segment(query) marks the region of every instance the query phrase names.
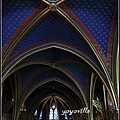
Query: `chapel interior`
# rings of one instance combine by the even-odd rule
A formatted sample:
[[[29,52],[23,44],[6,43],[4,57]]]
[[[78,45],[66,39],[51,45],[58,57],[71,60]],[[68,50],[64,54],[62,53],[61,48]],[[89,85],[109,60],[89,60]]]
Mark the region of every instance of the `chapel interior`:
[[[2,109],[2,120],[118,120],[119,106],[119,64],[118,18],[118,0],[2,0],[2,79],[1,83]]]

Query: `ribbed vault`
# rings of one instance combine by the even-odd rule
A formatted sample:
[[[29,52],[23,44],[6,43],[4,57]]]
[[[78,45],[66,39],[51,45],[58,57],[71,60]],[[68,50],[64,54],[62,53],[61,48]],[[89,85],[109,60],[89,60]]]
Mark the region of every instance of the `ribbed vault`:
[[[61,116],[60,113],[62,109],[79,109],[83,107],[87,107],[91,110],[89,114],[73,115],[71,116],[67,115],[67,119],[75,119],[73,120],[86,119],[91,120],[98,115],[102,119],[112,119],[110,116],[111,112],[107,112],[106,110],[112,111],[112,115],[116,117],[117,115],[115,111],[118,109],[118,74],[117,69],[118,49],[116,44],[118,43],[117,28],[117,0],[101,1],[80,0],[42,0],[20,1],[4,0],[2,3],[3,7],[2,30],[2,77],[3,111],[3,116],[7,114],[11,114],[11,120],[20,120],[25,118],[26,119],[31,120],[35,118],[34,114],[37,109],[38,113],[35,119],[39,119],[40,114],[42,111],[43,119],[49,120],[49,114],[45,119],[45,115],[50,113],[48,112],[54,104],[58,111],[58,120],[65,120],[65,116]],[[97,110],[98,114],[94,115]],[[97,102],[101,103],[98,106]]]

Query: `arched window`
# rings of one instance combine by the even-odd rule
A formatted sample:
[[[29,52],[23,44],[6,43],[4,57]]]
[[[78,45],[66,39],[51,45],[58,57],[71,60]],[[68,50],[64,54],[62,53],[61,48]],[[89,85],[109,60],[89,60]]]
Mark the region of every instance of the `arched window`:
[[[34,113],[34,120],[37,119],[38,112],[37,109]]]
[[[55,105],[52,105],[51,109],[50,107],[49,120],[58,120],[58,113],[57,109]]]
[[[42,111],[41,111],[39,119],[41,120],[42,118]]]
[[[65,120],[68,120],[67,114],[65,114]]]
[[[34,116],[38,116],[36,115],[38,114],[37,109],[34,114]]]

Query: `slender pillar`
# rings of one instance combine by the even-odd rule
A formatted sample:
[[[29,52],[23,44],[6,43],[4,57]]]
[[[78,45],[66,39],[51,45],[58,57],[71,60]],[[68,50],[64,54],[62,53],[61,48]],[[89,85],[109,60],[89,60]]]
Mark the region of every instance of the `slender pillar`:
[[[42,120],[49,120],[49,115],[48,104],[46,104],[43,109],[42,118]]]
[[[107,92],[104,85],[103,86],[103,90],[104,100],[105,110],[105,114],[106,118],[104,118],[108,120],[109,119],[108,116],[108,106],[107,102],[108,104],[107,96]]]
[[[46,119],[44,120],[49,120],[49,106],[50,105],[46,104]]]
[[[53,120],[54,120],[54,108],[53,110]]]
[[[90,119],[93,120],[93,103],[94,93],[96,81],[97,77],[95,77],[94,73],[92,73],[91,78],[90,91]]]
[[[59,102],[57,107],[58,115],[58,120],[61,120],[61,104]]]
[[[46,120],[46,110],[44,106],[42,116],[42,120]]]
[[[37,111],[37,119],[39,119],[40,115],[40,108],[38,108]]]
[[[117,50],[116,63],[116,75],[117,81],[116,79],[117,83],[117,90],[118,102],[119,100],[119,40],[117,46]],[[118,109],[119,107],[119,102],[118,104]]]

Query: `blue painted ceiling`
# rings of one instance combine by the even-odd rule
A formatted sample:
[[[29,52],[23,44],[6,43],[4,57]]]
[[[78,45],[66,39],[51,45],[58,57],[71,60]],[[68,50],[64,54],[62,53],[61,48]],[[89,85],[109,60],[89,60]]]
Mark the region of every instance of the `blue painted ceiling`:
[[[3,38],[2,42],[2,46],[6,45],[5,44],[9,39],[15,31],[28,16],[41,4],[40,0],[24,0],[26,1],[20,0],[14,0],[16,1],[10,0],[3,0],[2,3],[3,4],[2,9],[2,38]]]
[[[54,39],[62,41],[73,44],[74,45],[80,48],[85,51],[91,55],[93,55],[93,53],[88,46],[83,40],[77,32],[65,21],[57,14],[55,13],[50,13],[47,17],[42,20],[31,30],[29,34],[27,34],[18,46],[14,51],[12,54],[13,55],[19,51],[23,49],[36,43],[37,43],[47,40],[45,41],[49,40]]]
[[[87,28],[92,34],[100,46],[105,55],[106,56],[107,56],[108,40],[109,40],[110,30],[111,25],[115,9],[115,8],[117,4],[117,0],[74,0],[76,1],[70,0],[66,0],[65,3],[74,13],[84,24]]]
[[[24,59],[26,60],[31,59],[31,60],[35,58],[43,60],[41,59],[45,60],[48,60],[53,62],[67,60],[78,60],[79,61],[80,60],[79,57],[78,57],[71,53],[66,51],[55,48],[49,48],[51,49],[44,50],[40,52],[36,52],[36,53],[31,55]]]
[[[74,63],[70,64],[72,63],[67,63],[63,65],[63,66],[69,70],[82,84],[84,87],[85,88],[86,87],[87,73],[87,68],[85,68],[85,66],[78,64]]]
[[[24,61],[26,64],[28,60],[31,60],[31,64],[34,59],[38,60],[39,63],[39,64],[36,64],[27,66],[21,69],[20,68],[21,74],[22,87],[23,87],[31,76],[35,75],[35,72],[39,69],[44,66],[45,67],[44,62],[40,65],[38,65],[42,63],[40,61],[40,60],[44,60],[44,61],[49,60],[51,66],[49,66],[47,67],[49,68],[44,71],[44,68],[38,74],[37,78],[33,78],[35,79],[32,86],[39,83],[42,80],[47,79],[52,77],[56,77],[60,79],[64,79],[67,82],[71,83],[69,78],[64,74],[56,69],[53,69],[51,64],[55,62],[56,62],[55,66],[66,68],[64,69],[70,72],[69,73],[73,75],[77,81],[78,80],[81,83],[84,89],[86,89],[86,83],[89,82],[88,74],[88,70],[90,74],[90,70],[91,71],[84,61],[83,61],[76,56],[71,53],[70,53],[66,51],[55,48],[49,48],[51,49],[44,50],[40,52],[38,52],[24,59]],[[61,62],[58,64],[57,64],[58,62],[57,61]],[[44,72],[42,74],[41,73],[43,70]]]
[[[92,34],[100,46],[106,56],[107,56],[108,40],[109,40],[110,30],[115,8],[117,5],[117,0],[99,0],[95,1],[89,0],[76,0],[74,1],[70,0],[66,0],[65,3],[73,12],[84,24],[87,28]],[[26,47],[37,42],[40,42],[44,40],[56,38],[57,39],[69,42],[76,45],[80,47],[86,51],[87,50],[91,55],[90,51],[84,42],[83,44],[80,37],[78,39],[78,36],[76,32],[64,21],[56,14],[52,13],[43,20],[25,37],[20,44],[16,49],[13,54]],[[9,39],[15,31],[26,18],[41,4],[41,0],[34,0],[28,1],[30,0],[22,1],[23,0],[15,1],[9,0],[4,0],[2,4],[3,4],[2,15],[3,15],[2,26],[2,35],[3,39],[2,42],[2,46],[6,45],[5,44]],[[25,41],[29,41],[29,43],[24,43],[22,42],[27,42]],[[45,26],[44,28],[42,27]],[[70,35],[72,36],[67,36]]]
[[[69,77],[60,71],[56,69],[52,69],[52,67],[48,67],[48,68],[47,70],[44,65],[31,65],[27,66],[23,68],[20,69],[21,79],[21,87],[24,87],[25,84],[28,83],[28,79],[29,81],[32,75],[34,77],[30,80],[34,80],[33,81],[31,85],[33,85],[30,87],[34,87],[34,85],[36,85],[40,82],[44,80],[49,79],[53,77],[55,77],[63,80],[70,84],[71,84],[71,81]],[[86,68],[82,65],[74,63],[65,63],[60,65],[64,66],[64,68],[70,72],[73,76],[74,77],[79,81],[81,82],[81,86],[82,84],[85,90],[86,87],[86,82],[90,81],[87,78],[87,68]],[[40,70],[41,68],[41,70],[42,71],[38,72],[38,69]],[[42,72],[44,73],[41,74],[41,72]],[[43,66],[44,66],[44,68],[42,68]],[[36,72],[37,74],[34,73]],[[28,71],[29,69],[29,73]]]
[[[36,71],[42,67],[42,65],[29,65],[27,66],[26,66],[21,69],[20,70],[21,84],[22,88],[30,78]],[[28,72],[28,70],[29,70],[29,71]]]
[[[117,1],[115,0],[66,0],[64,3],[68,6],[73,13],[82,21],[87,28],[92,34],[98,43],[105,55],[106,57],[107,55],[107,51],[111,25],[114,13],[115,7],[117,5]],[[90,48],[80,35],[78,33],[69,23],[64,20],[56,13],[50,13],[43,19],[26,35],[15,49],[12,54],[11,57],[21,50],[34,44],[45,41],[49,40],[54,39],[66,42],[71,44],[81,49],[91,56],[95,58],[95,56]],[[3,9],[2,14],[3,12],[2,27],[2,45],[3,47],[15,31],[28,16],[41,4],[41,0],[24,0],[26,1],[20,0],[16,1],[10,0],[4,0],[2,4],[3,4]],[[78,58],[73,56],[68,53],[57,50],[56,49],[54,53],[54,49],[49,49],[48,51],[40,52],[30,56],[28,58],[32,59],[33,58],[38,58],[47,59],[52,61],[61,60],[62,58],[67,59],[67,58],[72,59],[76,59]],[[87,70],[87,68],[81,65],[75,64],[65,64],[64,67],[72,73],[81,82],[84,87],[86,86]],[[24,86],[27,81],[30,77],[32,75],[42,66],[40,65],[33,65],[22,68],[20,71],[21,72],[22,86]],[[41,75],[41,79],[51,75],[52,75],[54,71],[52,70],[47,73],[47,76],[44,73],[42,77]],[[60,77],[64,77],[67,80],[66,76],[64,75],[61,76],[61,73],[57,72],[56,76]],[[36,85],[37,81],[37,79],[35,83]],[[38,77],[38,81],[40,80]],[[54,55],[52,54],[55,53]]]

